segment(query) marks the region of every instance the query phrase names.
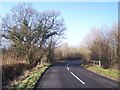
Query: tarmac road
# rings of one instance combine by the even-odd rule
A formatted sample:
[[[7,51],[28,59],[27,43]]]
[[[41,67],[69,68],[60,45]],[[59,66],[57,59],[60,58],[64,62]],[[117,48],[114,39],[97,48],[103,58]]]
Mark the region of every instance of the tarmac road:
[[[118,82],[107,78],[97,74],[85,69],[85,68],[81,66],[82,64],[83,63],[79,60],[71,60],[73,61],[69,61],[59,62],[59,63],[55,65],[50,67],[44,74],[40,80],[38,80],[38,81],[35,88],[118,88]]]

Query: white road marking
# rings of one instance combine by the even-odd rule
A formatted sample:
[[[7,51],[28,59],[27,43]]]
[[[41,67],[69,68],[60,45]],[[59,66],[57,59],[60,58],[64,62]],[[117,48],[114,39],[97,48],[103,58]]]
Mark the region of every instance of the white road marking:
[[[67,65],[67,70],[69,70],[68,63]]]
[[[80,79],[72,72],[70,73],[79,81],[83,84],[85,84],[85,82],[84,82]]]
[[[69,67],[67,66],[68,71],[69,69]]]
[[[83,65],[84,64],[80,65],[83,66]]]

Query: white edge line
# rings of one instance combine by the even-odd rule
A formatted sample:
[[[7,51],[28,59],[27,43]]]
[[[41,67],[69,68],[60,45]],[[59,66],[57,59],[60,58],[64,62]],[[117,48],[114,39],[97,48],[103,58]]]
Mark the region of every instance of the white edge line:
[[[73,73],[71,72],[72,75],[79,81],[83,84],[85,84],[85,82],[84,82],[80,79]]]

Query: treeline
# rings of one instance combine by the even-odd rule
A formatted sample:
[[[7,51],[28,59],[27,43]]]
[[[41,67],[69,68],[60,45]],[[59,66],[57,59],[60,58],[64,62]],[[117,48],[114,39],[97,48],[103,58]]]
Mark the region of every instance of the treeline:
[[[101,63],[101,66],[104,68],[112,68],[110,67],[118,69],[119,57],[118,52],[119,54],[119,46],[118,42],[120,35],[118,35],[118,23],[114,23],[111,27],[104,26],[100,28],[93,28],[91,29],[91,33],[87,36],[90,38],[86,38],[86,46],[87,44],[86,49],[87,47],[90,52],[90,54],[91,60],[95,60],[98,61],[98,59]]]
[[[55,49],[55,58],[56,62],[58,60],[67,60],[80,59],[81,58],[81,54],[79,48],[74,47],[70,47],[67,43],[63,43],[61,46]]]
[[[118,23],[114,23],[111,27],[104,26],[100,28],[95,28],[97,27],[92,28],[90,32],[83,41],[80,46],[75,48],[74,46],[74,48],[69,46],[67,43],[62,45],[60,48],[56,49],[56,57],[58,60],[61,59],[78,58],[84,60],[85,63],[88,64],[89,64],[91,60],[98,61],[102,62],[101,63],[101,66],[104,68],[113,68],[118,69],[119,57],[119,45],[118,40],[119,42],[120,35],[118,35]]]

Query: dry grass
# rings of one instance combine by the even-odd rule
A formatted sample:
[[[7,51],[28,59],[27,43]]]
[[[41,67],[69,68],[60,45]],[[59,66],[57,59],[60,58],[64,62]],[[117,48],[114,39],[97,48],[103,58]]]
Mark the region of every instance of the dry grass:
[[[9,65],[10,66],[21,63],[24,63],[25,65],[26,62],[24,57],[17,57],[13,55],[9,55],[8,54],[1,56],[3,57],[2,60],[2,66],[4,67]]]
[[[11,53],[12,54],[9,53],[5,53],[7,54],[2,55],[2,78],[3,84],[2,82],[3,86],[5,86],[11,83],[11,81],[15,80],[17,77],[23,74],[23,72],[29,69],[29,66],[26,62],[25,57],[18,57],[15,55]]]

